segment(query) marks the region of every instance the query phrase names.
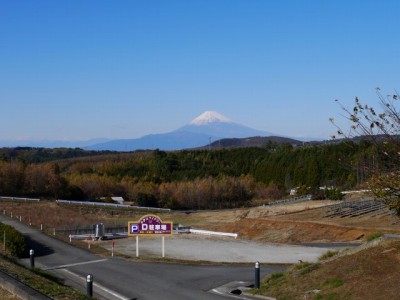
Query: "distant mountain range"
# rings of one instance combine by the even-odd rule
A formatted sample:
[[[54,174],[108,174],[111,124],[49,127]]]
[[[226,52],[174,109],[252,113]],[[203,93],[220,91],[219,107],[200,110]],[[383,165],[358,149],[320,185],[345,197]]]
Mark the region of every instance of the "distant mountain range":
[[[304,142],[286,137],[279,137],[272,133],[258,130],[239,124],[220,114],[214,111],[206,111],[186,125],[168,133],[160,134],[151,134],[133,139],[96,139],[85,141],[0,141],[0,147],[18,147],[69,148],[81,148],[86,150],[101,151],[107,150],[113,151],[155,150],[153,149],[168,150],[199,149],[204,148],[261,146],[269,141],[280,143],[284,142],[299,145]]]
[[[53,140],[30,140],[26,141],[26,140],[22,141],[16,140],[0,140],[0,147],[23,147],[46,148],[84,148],[95,144],[102,143],[106,142],[112,139],[100,138],[99,139],[95,139],[80,141],[75,141]]]
[[[239,124],[214,111],[206,111],[186,125],[171,132],[162,134],[154,134],[146,135],[140,138],[134,139],[128,139],[114,140],[103,143],[100,143],[84,148],[88,150],[92,150],[131,151],[141,149],[179,150],[186,149],[196,148],[207,145],[214,141],[226,138],[241,138],[257,136],[269,136],[273,135],[272,133],[258,130]]]

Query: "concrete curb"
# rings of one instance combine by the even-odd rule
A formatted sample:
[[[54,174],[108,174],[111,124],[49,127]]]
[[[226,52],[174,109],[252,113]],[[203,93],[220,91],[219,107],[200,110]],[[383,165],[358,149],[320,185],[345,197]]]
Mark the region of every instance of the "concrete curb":
[[[253,284],[253,283],[249,282],[239,281],[234,281],[213,289],[210,292],[217,294],[226,296],[232,298],[248,300],[256,300],[260,299],[265,300],[276,300],[276,298],[269,297],[260,295],[254,295],[245,291],[250,290]],[[237,291],[237,293],[234,292]]]
[[[4,289],[17,296],[25,300],[46,300],[53,299],[43,294],[42,294],[36,290],[28,286],[9,275],[0,270],[0,286]]]

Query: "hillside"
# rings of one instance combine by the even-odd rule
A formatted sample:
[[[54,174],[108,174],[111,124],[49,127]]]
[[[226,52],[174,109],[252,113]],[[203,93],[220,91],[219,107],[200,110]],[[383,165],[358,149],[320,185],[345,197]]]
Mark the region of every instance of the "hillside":
[[[377,299],[398,299],[400,292],[400,288],[398,283],[400,279],[400,240],[377,240],[366,245],[358,250],[347,250],[339,254],[335,257],[329,258],[333,253],[326,255],[327,260],[323,260],[318,263],[310,264],[305,262],[295,265],[287,272],[273,274],[262,281],[261,289],[254,292],[258,294],[275,297],[280,300],[307,299],[350,299],[354,300]]]
[[[289,138],[276,136],[254,136],[256,137],[236,138],[227,138],[215,141],[213,141],[210,145],[206,145],[197,149],[210,149],[235,148],[258,147],[263,147],[269,144],[289,144],[293,146],[302,146],[307,144],[301,141]]]

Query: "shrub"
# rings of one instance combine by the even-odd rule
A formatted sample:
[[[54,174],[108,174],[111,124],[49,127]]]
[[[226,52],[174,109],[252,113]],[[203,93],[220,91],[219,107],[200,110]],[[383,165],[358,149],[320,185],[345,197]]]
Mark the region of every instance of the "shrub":
[[[337,255],[339,251],[335,251],[329,250],[318,258],[320,259],[318,260],[322,261],[332,257],[336,255],[336,253]]]
[[[25,255],[26,255],[27,251],[28,248],[24,237],[21,233],[16,230],[11,226],[1,223],[0,224],[0,242],[4,244],[4,232],[5,234],[5,243],[6,249],[12,256],[21,257]]]
[[[293,265],[293,269],[296,270],[300,270],[308,267],[313,264],[309,262],[300,262],[300,263]]]
[[[343,285],[343,281],[341,279],[335,278],[331,278],[333,279],[328,279],[322,284],[326,287],[333,288],[339,287]]]
[[[367,236],[367,241],[371,241],[381,237],[382,235],[383,237],[383,234],[379,232],[374,232],[376,233],[373,233]]]
[[[265,278],[264,281],[267,284],[273,284],[285,278],[285,273],[283,272],[275,272],[273,273],[272,273]]]
[[[136,203],[138,206],[149,207],[158,207],[158,205],[156,197],[154,195],[140,192],[136,194]]]
[[[344,196],[344,194],[338,189],[327,189],[325,190],[326,198],[329,200],[342,200]]]
[[[315,300],[335,300],[339,299],[339,294],[335,292],[330,293],[325,295],[318,294],[314,299]]]
[[[294,265],[292,266],[293,270],[297,271],[302,275],[304,275],[310,272],[319,268],[319,263],[302,262]]]

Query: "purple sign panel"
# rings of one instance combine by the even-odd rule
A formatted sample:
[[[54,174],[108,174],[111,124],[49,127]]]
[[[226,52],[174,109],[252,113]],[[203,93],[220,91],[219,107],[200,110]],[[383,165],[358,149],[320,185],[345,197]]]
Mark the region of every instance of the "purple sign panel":
[[[172,222],[163,222],[158,216],[154,215],[145,215],[138,221],[133,221],[128,222],[128,236],[143,235],[171,235],[173,230],[173,226]]]

